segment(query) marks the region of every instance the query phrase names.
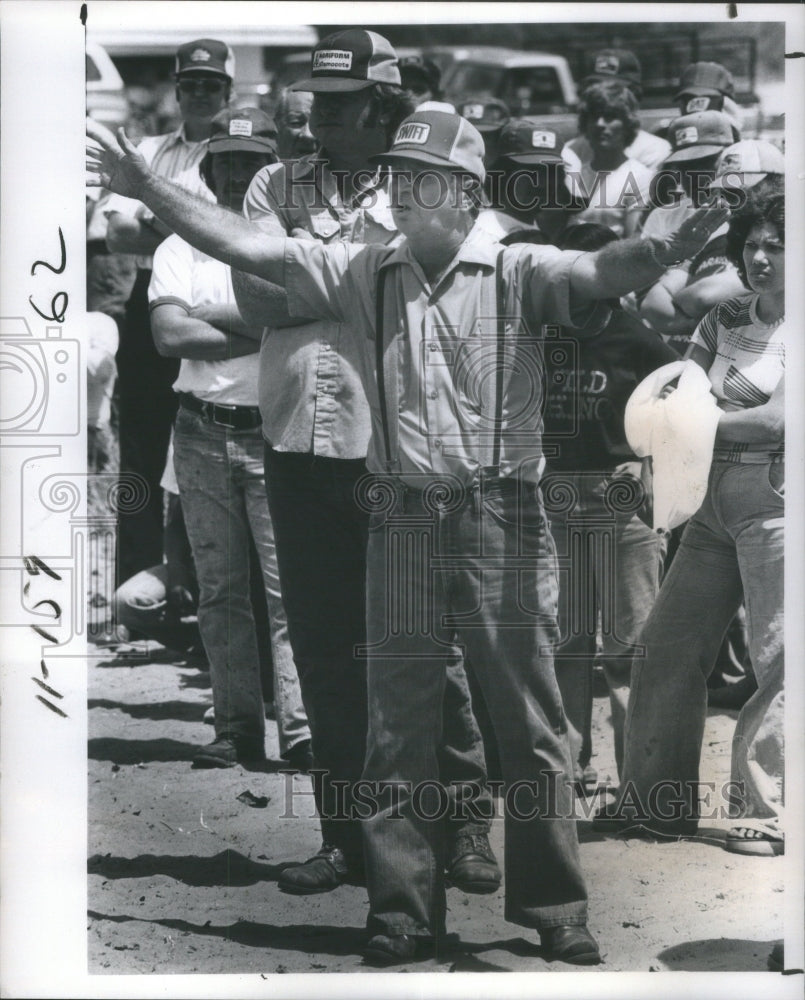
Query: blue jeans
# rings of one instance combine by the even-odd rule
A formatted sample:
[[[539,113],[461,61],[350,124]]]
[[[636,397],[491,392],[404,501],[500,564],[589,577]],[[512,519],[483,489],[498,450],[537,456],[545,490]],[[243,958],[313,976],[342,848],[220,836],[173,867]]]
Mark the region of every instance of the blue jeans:
[[[714,665],[721,641],[744,596],[751,662],[759,687],[739,713],[733,740],[730,801],[735,815],[746,814],[755,826],[774,832],[780,830],[783,792],[784,637],[783,632],[783,465],[713,464],[704,504],[690,521],[641,637],[646,655],[634,659],[627,718],[623,785],[630,781],[652,823],[677,820],[694,827],[700,813],[696,788],[707,707],[706,681]],[[711,806],[722,806],[719,789]],[[675,784],[659,787],[664,780]]]
[[[362,772],[366,749],[367,717],[366,660],[355,654],[366,641],[366,559],[369,516],[365,505],[358,502],[359,483],[367,477],[364,460],[338,459],[300,453],[280,452],[265,446],[266,476],[290,637],[311,729],[314,760],[321,773],[314,774],[314,793],[324,841],[341,848],[354,868],[363,868],[361,827],[354,817],[353,789]],[[474,799],[479,812],[491,815],[492,801],[487,789],[483,742],[470,706],[470,697],[462,665],[456,664],[445,693],[443,742],[439,752],[441,771],[448,783],[473,783],[479,790]],[[465,824],[468,831],[489,829],[488,819],[475,825]]]
[[[578,778],[592,757],[593,668],[600,615],[602,643],[601,661],[609,692],[616,760],[619,774],[623,763],[623,733],[629,690],[631,663],[639,633],[652,608],[660,586],[666,544],[663,536],[652,531],[630,510],[617,509],[618,487],[628,494],[628,480],[608,478],[605,473],[557,473],[544,480],[548,490],[545,501],[559,560],[559,609],[560,641],[555,651],[556,673],[568,721],[572,758]]]
[[[260,660],[249,586],[249,535],[253,538],[262,570],[269,616],[274,674],[274,697],[281,755],[310,736],[287,634],[287,623],[280,590],[272,523],[268,512],[262,457],[262,437],[259,429],[235,431],[207,422],[202,416],[180,407],[175,423],[174,456],[176,474],[199,584],[199,626],[210,665],[216,736],[262,741],[265,733],[264,703],[260,680]]]
[[[444,822],[451,803],[438,789],[438,749],[442,726],[442,699],[457,637],[463,645],[481,686],[498,742],[506,794],[505,826],[506,920],[532,928],[586,923],[587,899],[572,811],[571,767],[566,720],[554,672],[553,647],[557,637],[557,589],[555,551],[539,496],[534,486],[519,491],[513,479],[485,486],[485,492],[458,490],[446,509],[436,509],[427,492],[402,490],[391,508],[371,515],[367,587],[369,727],[364,778],[368,792],[378,794],[375,811],[363,823],[370,907],[368,926],[371,933],[440,935],[444,928]]]

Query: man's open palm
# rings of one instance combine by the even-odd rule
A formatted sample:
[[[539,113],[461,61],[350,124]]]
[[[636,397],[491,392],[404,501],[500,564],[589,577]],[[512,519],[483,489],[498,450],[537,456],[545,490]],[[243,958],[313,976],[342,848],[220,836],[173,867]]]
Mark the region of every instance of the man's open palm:
[[[145,160],[126,136],[122,128],[118,129],[117,139],[111,131],[88,117],[86,123],[86,135],[93,142],[86,145],[86,170],[94,176],[87,180],[87,185],[91,187],[102,186],[118,194],[139,199],[143,183],[149,171]]]

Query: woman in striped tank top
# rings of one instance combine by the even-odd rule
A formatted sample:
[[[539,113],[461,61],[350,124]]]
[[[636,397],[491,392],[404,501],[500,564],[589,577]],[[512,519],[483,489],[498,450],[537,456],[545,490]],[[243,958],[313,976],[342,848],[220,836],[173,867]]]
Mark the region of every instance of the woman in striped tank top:
[[[783,583],[785,283],[784,204],[781,184],[762,184],[748,191],[746,203],[731,216],[726,250],[749,291],[719,304],[698,324],[686,356],[706,370],[720,413],[707,494],[701,507],[687,525],[679,549],[640,639],[646,651],[633,660],[623,776],[619,799],[596,816],[597,829],[622,829],[638,822],[656,831],[691,834],[704,816],[700,811],[699,763],[707,710],[707,680],[724,634],[744,595],[746,606],[750,653],[759,688],[739,713],[732,748],[731,780],[727,789],[716,789],[706,806],[708,820],[728,815],[738,822],[727,834],[725,848],[734,853],[772,856],[783,854]],[[644,810],[645,816],[626,808],[627,793]]]

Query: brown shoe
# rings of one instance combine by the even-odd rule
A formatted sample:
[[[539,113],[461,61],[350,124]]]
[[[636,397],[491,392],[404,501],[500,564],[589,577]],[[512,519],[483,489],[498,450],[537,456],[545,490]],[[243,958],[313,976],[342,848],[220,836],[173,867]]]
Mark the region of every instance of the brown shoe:
[[[302,863],[293,865],[285,869],[277,879],[278,888],[285,893],[297,895],[306,895],[330,892],[342,885],[350,875],[349,867],[344,853],[334,845],[323,844],[315,856]]]
[[[454,839],[448,859],[446,876],[449,884],[471,894],[488,894],[496,892],[499,888],[502,880],[502,875],[486,834],[471,834],[461,833]]]
[[[597,943],[585,925],[564,925],[540,930],[540,937],[542,946],[550,959],[556,959],[572,964],[588,965],[597,964],[601,961],[600,951]]]

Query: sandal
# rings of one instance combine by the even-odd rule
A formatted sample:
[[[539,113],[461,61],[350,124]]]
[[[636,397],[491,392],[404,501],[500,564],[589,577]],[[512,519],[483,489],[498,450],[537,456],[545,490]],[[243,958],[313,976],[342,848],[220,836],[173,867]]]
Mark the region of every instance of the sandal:
[[[784,838],[774,836],[767,832],[747,827],[733,827],[726,835],[725,849],[729,852],[738,854],[758,856],[778,856],[784,854]]]

